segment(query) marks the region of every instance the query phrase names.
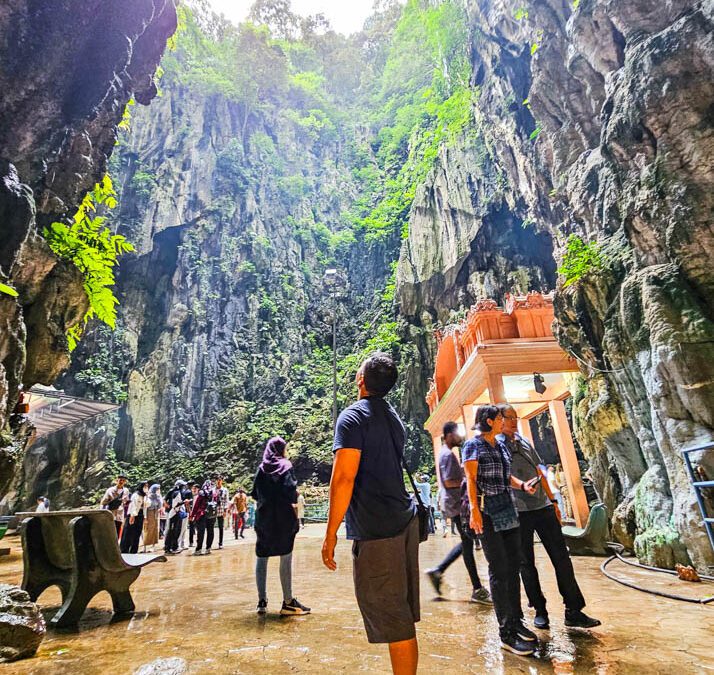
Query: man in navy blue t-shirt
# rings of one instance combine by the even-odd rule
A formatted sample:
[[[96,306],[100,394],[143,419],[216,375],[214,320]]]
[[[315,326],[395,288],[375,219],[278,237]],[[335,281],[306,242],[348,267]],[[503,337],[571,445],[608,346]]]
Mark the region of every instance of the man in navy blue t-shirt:
[[[356,378],[360,399],[341,413],[337,423],[333,450],[335,454],[330,491],[330,505],[326,535],[322,550],[323,562],[331,570],[337,569],[334,557],[338,529],[344,517],[346,524],[347,538],[353,540],[353,571],[356,595],[369,641],[373,643],[388,643],[393,670],[405,673],[416,673],[418,654],[415,626],[420,617],[418,556],[419,530],[414,502],[405,489],[402,462],[406,435],[403,425],[392,406],[383,399],[396,383],[398,372],[393,360],[386,354],[374,353],[361,365]]]

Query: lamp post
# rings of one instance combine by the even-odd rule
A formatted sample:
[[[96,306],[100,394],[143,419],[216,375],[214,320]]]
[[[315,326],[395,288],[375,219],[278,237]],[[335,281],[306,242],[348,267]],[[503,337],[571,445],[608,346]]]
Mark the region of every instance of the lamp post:
[[[331,291],[333,314],[333,339],[332,343],[333,361],[332,367],[333,391],[333,413],[332,418],[333,426],[333,430],[335,429],[337,420],[337,334],[336,330],[337,320],[337,294],[338,286],[342,282],[337,269],[327,269],[323,278],[325,286]]]

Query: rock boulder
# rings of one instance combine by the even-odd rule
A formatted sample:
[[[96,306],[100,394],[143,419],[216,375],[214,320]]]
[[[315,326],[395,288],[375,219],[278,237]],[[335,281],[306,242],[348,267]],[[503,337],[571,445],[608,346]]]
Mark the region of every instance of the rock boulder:
[[[36,652],[46,633],[46,628],[44,619],[37,604],[33,603],[26,592],[17,587],[4,584],[0,584],[0,663],[9,662],[33,656]]]

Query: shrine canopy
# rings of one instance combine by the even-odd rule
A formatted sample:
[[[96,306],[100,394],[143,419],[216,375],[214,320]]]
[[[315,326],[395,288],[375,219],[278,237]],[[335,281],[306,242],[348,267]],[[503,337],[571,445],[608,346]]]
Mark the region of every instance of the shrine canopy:
[[[572,437],[563,402],[570,394],[569,383],[578,371],[577,364],[557,343],[551,328],[554,319],[553,296],[532,292],[525,296],[507,295],[505,309],[492,300],[483,300],[473,306],[463,321],[435,332],[437,351],[434,373],[426,399],[431,414],[425,425],[433,440],[436,456],[440,450],[442,427],[448,420],[459,423],[466,438],[473,437],[474,410],[481,404],[508,403],[514,407],[520,417],[519,432],[532,441],[529,420],[546,411],[550,415],[573,507],[573,515],[577,525],[582,527],[587,521],[588,509]]]

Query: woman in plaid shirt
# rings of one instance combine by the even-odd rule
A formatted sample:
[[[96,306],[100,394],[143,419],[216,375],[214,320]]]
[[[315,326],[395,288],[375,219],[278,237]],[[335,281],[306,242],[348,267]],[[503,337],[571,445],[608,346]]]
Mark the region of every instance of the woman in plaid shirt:
[[[518,514],[512,500],[511,489],[521,489],[533,495],[536,488],[530,482],[526,483],[511,475],[511,456],[506,446],[497,440],[496,436],[501,433],[503,421],[502,415],[496,406],[486,405],[476,409],[474,428],[481,433],[463,445],[462,452],[470,509],[470,527],[481,536],[483,550],[489,565],[490,589],[499,625],[499,631],[503,648],[516,654],[527,656],[534,654],[538,638],[523,624],[520,600],[520,538]]]

